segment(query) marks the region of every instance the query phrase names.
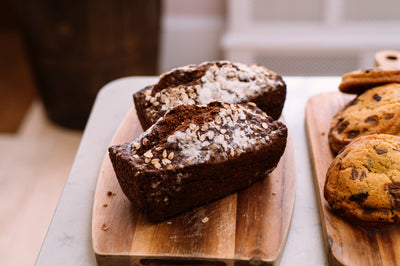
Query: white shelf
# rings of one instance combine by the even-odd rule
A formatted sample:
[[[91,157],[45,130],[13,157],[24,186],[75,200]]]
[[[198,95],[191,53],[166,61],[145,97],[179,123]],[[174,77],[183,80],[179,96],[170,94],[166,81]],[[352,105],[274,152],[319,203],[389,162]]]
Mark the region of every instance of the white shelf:
[[[262,21],[253,19],[252,12],[257,8],[255,0],[228,0],[228,8],[227,29],[221,39],[221,47],[226,59],[236,61],[242,61],[246,63],[256,62],[259,57],[279,56],[283,58],[304,56],[317,57],[347,56],[356,62],[352,64],[360,68],[365,67],[371,67],[373,63],[373,56],[377,51],[389,49],[400,50],[400,20],[390,20],[350,21],[345,19],[346,0],[324,0],[321,12],[322,19],[318,21]],[[292,74],[288,65],[288,74]],[[274,8],[273,2],[270,8]],[[331,73],[337,75],[342,73]],[[307,70],[305,64],[305,73]]]
[[[341,52],[366,51],[380,49],[395,49],[400,47],[400,23],[372,25],[365,26],[356,24],[339,27],[330,27],[307,24],[300,24],[270,24],[269,25],[255,24],[251,28],[238,30],[232,30],[225,33],[221,41],[222,48],[226,51],[231,50],[273,52],[273,53],[280,52],[313,52],[324,51]]]

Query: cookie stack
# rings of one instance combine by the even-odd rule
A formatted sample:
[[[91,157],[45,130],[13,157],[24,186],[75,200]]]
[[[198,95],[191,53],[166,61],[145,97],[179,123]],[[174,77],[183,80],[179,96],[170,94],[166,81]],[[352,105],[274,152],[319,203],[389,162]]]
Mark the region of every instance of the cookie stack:
[[[332,119],[329,134],[329,143],[331,151],[336,155],[327,172],[324,190],[324,196],[331,208],[339,214],[364,225],[378,225],[400,223],[400,139],[399,135],[400,131],[400,70],[379,67],[371,69],[359,70],[343,75],[339,90],[345,93],[354,93],[358,95],[338,111]]]

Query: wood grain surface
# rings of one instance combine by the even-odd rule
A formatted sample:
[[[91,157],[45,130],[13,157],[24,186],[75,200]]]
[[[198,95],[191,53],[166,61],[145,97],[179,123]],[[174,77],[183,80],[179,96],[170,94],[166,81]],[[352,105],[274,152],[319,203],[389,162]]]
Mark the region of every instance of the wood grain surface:
[[[309,147],[313,163],[315,185],[320,214],[321,221],[328,260],[331,265],[359,265],[365,266],[369,265],[373,266],[382,265],[400,265],[400,226],[394,226],[380,229],[364,227],[352,224],[331,212],[329,207],[323,196],[323,190],[325,179],[326,171],[332,160],[333,156],[329,149],[328,136],[331,118],[343,105],[356,96],[352,95],[346,95],[339,92],[333,92],[314,96],[309,99],[306,106],[306,123]]]
[[[114,173],[107,153],[100,170],[94,201],[92,224],[92,238],[94,250],[98,265],[278,265],[287,239],[294,206],[296,181],[296,171],[293,147],[289,137],[285,153],[277,167],[267,178],[254,184],[249,188],[204,206],[199,207],[167,220],[159,223],[150,223],[140,213],[133,209],[130,203],[121,190]],[[110,145],[130,141],[139,135],[142,131],[136,115],[136,110],[132,108],[117,131]]]

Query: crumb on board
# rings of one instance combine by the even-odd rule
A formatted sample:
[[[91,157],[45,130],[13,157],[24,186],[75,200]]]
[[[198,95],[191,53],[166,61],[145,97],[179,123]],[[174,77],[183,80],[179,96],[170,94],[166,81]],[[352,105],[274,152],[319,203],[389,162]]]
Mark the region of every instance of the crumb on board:
[[[103,206],[104,207],[108,207],[108,204],[104,203]]]
[[[116,195],[117,194],[111,191],[107,191],[107,196],[111,197]]]
[[[272,192],[272,194],[274,197],[277,193],[276,192]]]
[[[325,132],[321,132],[321,135],[324,136],[325,134]]]
[[[103,224],[101,228],[101,230],[106,231],[110,228],[104,223]]]

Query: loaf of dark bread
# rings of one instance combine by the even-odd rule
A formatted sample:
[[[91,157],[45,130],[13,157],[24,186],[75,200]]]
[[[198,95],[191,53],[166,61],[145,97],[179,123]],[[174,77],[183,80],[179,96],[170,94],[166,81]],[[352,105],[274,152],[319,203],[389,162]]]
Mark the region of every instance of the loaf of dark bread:
[[[119,183],[123,191],[137,209],[144,211],[150,221],[159,221],[197,206],[208,203],[242,189],[267,176],[277,165],[286,147],[287,129],[282,122],[274,120],[252,104],[248,105],[231,104],[216,102],[211,102],[207,106],[181,105],[173,109],[131,143],[113,146],[109,148],[109,154]]]
[[[264,67],[256,65],[247,65],[239,63],[233,63],[225,61],[217,61],[213,62],[206,62],[199,65],[191,65],[175,69],[162,75],[158,83],[147,87],[137,92],[133,96],[137,114],[143,129],[146,130],[168,111],[177,106],[183,104],[188,104],[205,105],[213,101],[220,101],[230,103],[242,103],[253,102],[262,110],[276,120],[280,117],[285,100],[286,94],[286,84],[279,75]]]

